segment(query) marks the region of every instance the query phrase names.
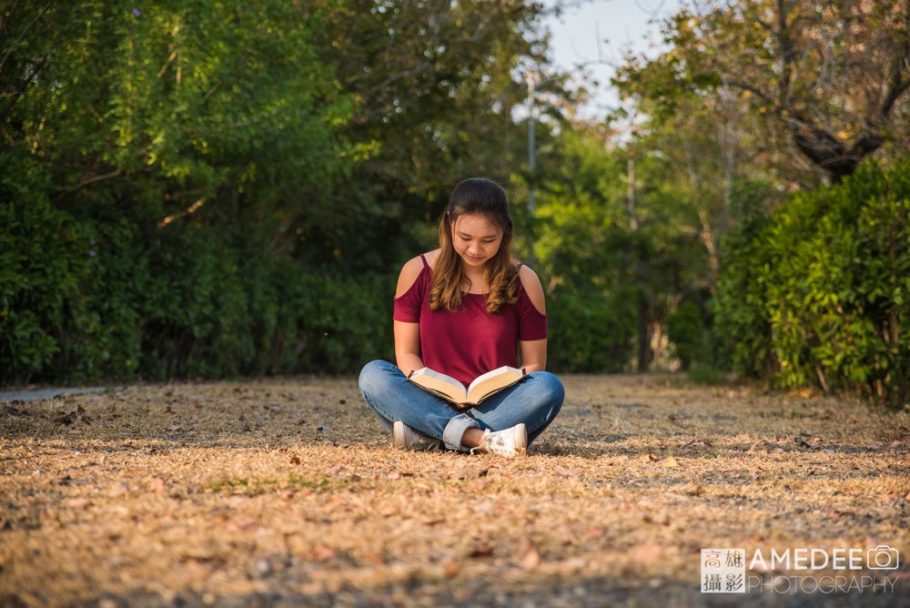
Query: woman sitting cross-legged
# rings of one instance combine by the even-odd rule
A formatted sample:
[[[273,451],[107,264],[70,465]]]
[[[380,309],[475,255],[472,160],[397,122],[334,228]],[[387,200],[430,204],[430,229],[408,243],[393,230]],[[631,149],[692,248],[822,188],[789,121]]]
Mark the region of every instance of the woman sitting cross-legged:
[[[512,259],[510,247],[513,234],[506,193],[497,183],[476,177],[457,184],[439,226],[439,248],[409,260],[401,270],[394,302],[394,335],[397,366],[382,360],[369,362],[360,373],[359,384],[363,398],[393,434],[395,446],[414,450],[437,449],[491,453],[509,457],[526,454],[528,447],[556,417],[565,398],[561,380],[545,370],[547,334],[544,293],[536,273]],[[475,405],[450,403],[408,381],[408,374],[425,366],[448,375],[467,385],[478,376],[501,366],[516,366],[519,353],[526,374],[520,381]]]

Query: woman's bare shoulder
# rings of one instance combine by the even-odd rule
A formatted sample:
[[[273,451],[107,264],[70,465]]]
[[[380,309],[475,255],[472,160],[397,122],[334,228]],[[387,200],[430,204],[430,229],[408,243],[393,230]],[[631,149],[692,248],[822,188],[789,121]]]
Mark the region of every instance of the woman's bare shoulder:
[[[542,314],[546,314],[545,300],[544,291],[540,280],[535,271],[523,263],[519,269],[519,278],[523,287],[529,298],[537,310]]]
[[[419,254],[406,262],[401,269],[396,289],[395,297],[399,297],[408,291],[416,281],[422,271],[424,264]],[[432,268],[439,251],[437,248],[436,250],[423,254],[426,260],[428,265]]]

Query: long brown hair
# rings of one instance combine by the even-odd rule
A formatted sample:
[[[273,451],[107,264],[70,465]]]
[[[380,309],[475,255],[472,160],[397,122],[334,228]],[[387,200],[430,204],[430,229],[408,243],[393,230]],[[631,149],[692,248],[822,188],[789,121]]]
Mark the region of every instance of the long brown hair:
[[[454,311],[461,307],[464,292],[470,288],[470,281],[464,272],[463,263],[452,242],[452,229],[458,217],[468,214],[480,214],[502,231],[502,239],[497,254],[485,263],[485,277],[490,290],[486,298],[486,311],[494,314],[504,305],[513,303],[517,300],[518,288],[518,268],[511,255],[511,243],[513,232],[512,220],[509,214],[507,194],[503,188],[491,180],[483,178],[470,178],[459,183],[452,192],[447,209],[440,221],[439,228],[439,239],[440,253],[434,265],[433,279],[430,291],[430,306],[432,310]]]

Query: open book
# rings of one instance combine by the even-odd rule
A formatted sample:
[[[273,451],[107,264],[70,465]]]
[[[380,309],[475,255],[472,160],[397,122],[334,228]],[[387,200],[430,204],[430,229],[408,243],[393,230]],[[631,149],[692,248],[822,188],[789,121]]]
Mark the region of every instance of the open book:
[[[526,374],[525,370],[507,366],[503,366],[475,378],[467,388],[461,382],[450,376],[426,367],[413,371],[408,377],[411,382],[428,391],[454,403],[467,403],[473,405],[477,405],[487,398],[516,383]]]

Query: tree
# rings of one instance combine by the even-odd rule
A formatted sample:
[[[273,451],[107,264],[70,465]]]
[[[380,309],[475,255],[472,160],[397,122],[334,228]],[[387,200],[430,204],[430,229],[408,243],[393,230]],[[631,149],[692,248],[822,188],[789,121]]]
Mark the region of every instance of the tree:
[[[637,370],[646,372],[653,360],[652,339],[662,330],[666,316],[681,299],[703,288],[707,257],[698,236],[698,216],[690,201],[669,177],[674,170],[670,162],[633,141],[619,147],[604,130],[577,123],[574,130],[561,133],[556,152],[560,159],[545,175],[539,198],[538,216],[540,235],[534,247],[553,299],[554,321],[561,324],[556,334],[576,329],[577,333],[596,332],[602,354],[598,369],[622,369],[633,359]],[[581,309],[607,327],[574,328],[581,321],[564,319],[559,310],[564,306]],[[628,171],[630,159],[634,159],[634,173]],[[582,300],[586,306],[573,306],[575,300]]]
[[[293,311],[282,311],[286,283],[305,280],[305,269],[286,264],[289,234],[303,222],[331,230],[342,222],[324,202],[336,176],[351,164],[349,149],[340,133],[354,105],[315,52],[310,33],[319,26],[319,16],[280,0],[251,3],[165,2],[137,5],[123,1],[38,2],[22,0],[0,5],[0,370],[1,381],[41,378],[52,380],[126,376],[136,373],[218,375],[265,368],[282,368],[308,330]],[[311,302],[297,297],[297,306],[314,316]]]
[[[627,78],[649,63],[660,64],[666,92],[680,87],[693,91],[707,91],[721,87],[745,93],[745,107],[765,118],[770,129],[783,129],[800,155],[834,182],[852,173],[860,162],[890,141],[907,142],[910,132],[899,118],[907,113],[906,92],[910,85],[910,6],[888,0],[819,3],[806,0],[744,0],[737,2],[707,0],[691,9],[683,9],[666,24],[665,40],[672,48],[652,62],[632,59],[626,66]]]
[[[98,2],[89,0],[77,3],[20,3],[6,6],[0,25],[4,40],[0,77],[4,100],[0,132],[11,153],[22,155],[48,176],[56,205],[87,214],[102,201],[127,209],[161,229],[190,215],[229,225],[244,224],[243,232],[267,232],[274,243],[301,217],[311,222],[331,222],[333,216],[318,203],[343,165],[345,147],[337,128],[349,118],[353,100],[341,92],[330,71],[321,64],[310,39],[320,17],[277,1],[252,4],[158,3],[139,9],[129,2]]]
[[[360,162],[337,184],[332,197],[333,210],[348,217],[347,230],[332,242],[343,242],[343,259],[383,268],[400,261],[421,241],[423,247],[434,240],[433,228],[454,184],[465,177],[484,175],[508,185],[524,164],[527,152],[524,127],[515,121],[514,110],[527,97],[521,67],[546,63],[546,41],[542,20],[548,10],[537,1],[509,0],[452,2],[436,0],[346,1],[318,0],[327,21],[316,37],[323,61],[332,66],[342,86],[358,99],[351,122],[343,128],[346,138],[357,146]],[[363,200],[364,214],[349,213],[352,199]],[[569,96],[557,83],[551,88],[562,97]]]

